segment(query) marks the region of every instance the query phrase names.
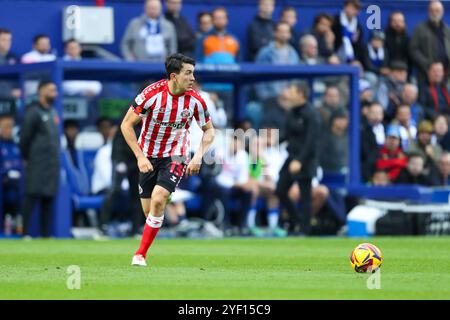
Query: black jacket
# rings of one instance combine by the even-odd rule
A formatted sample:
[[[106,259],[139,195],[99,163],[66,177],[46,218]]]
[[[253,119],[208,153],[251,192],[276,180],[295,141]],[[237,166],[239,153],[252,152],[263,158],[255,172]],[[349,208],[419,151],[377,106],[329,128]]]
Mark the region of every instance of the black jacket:
[[[120,129],[116,133],[113,139],[112,144],[112,151],[111,158],[114,163],[118,163],[123,162],[127,164],[127,167],[137,167],[137,160],[133,152],[127,143]],[[136,126],[135,129],[137,136],[139,135],[138,128],[139,130],[139,126]]]
[[[361,128],[360,156],[361,162],[361,174],[363,181],[367,182],[370,181],[375,170],[376,162],[378,154],[378,146],[375,135],[372,130],[372,128],[367,122],[367,120],[363,119],[363,122],[360,128]]]
[[[249,26],[247,31],[248,57],[249,61],[254,61],[259,50],[263,47],[267,45],[273,40],[273,36],[275,27],[275,22],[270,19],[266,19],[256,16],[253,20]]]
[[[308,102],[305,105],[292,108],[288,114],[286,128],[286,139],[288,143],[287,149],[289,156],[288,162],[294,159],[298,160],[303,164],[300,172],[300,177],[311,178],[315,176],[319,159],[318,152],[318,139],[320,136],[320,123],[317,111]]]
[[[394,30],[392,28],[388,27],[385,32],[386,37],[385,42],[385,64],[388,68],[392,61],[401,61],[407,64],[409,70],[411,67],[411,63],[409,53],[409,43],[410,39],[406,31],[403,33],[398,33]]]
[[[411,175],[407,168],[403,168],[397,178],[394,182],[396,184],[413,184],[422,185],[426,186],[431,185],[431,182],[427,176],[423,174],[418,175],[420,176],[415,176]]]
[[[42,196],[56,196],[59,186],[60,164],[60,141],[58,129],[59,118],[56,112],[53,108],[45,108],[38,103],[34,103],[26,108],[24,119],[20,135],[20,149],[23,157],[26,162],[25,173],[25,193],[28,194]]]
[[[184,17],[180,16],[176,17],[167,11],[165,14],[166,19],[173,23],[176,31],[177,39],[177,44],[178,52],[191,57],[194,57],[196,41],[196,37],[195,33],[190,25]]]

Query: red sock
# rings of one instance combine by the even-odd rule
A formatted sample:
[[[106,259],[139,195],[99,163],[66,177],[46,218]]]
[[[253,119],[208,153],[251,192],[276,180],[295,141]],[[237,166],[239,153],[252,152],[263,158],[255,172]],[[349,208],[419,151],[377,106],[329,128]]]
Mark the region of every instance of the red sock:
[[[158,217],[153,216],[149,214],[145,225],[140,245],[139,249],[136,251],[135,255],[141,254],[145,258],[148,250],[156,236],[163,223],[164,216]]]

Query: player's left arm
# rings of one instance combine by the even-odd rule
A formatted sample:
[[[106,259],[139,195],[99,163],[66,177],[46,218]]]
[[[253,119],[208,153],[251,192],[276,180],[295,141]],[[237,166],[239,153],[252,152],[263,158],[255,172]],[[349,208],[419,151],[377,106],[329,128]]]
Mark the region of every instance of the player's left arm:
[[[195,153],[193,157],[189,163],[186,171],[187,175],[199,174],[199,172],[202,161],[204,155],[211,145],[213,143],[215,134],[215,130],[212,124],[211,120],[201,127],[203,133],[200,147]]]

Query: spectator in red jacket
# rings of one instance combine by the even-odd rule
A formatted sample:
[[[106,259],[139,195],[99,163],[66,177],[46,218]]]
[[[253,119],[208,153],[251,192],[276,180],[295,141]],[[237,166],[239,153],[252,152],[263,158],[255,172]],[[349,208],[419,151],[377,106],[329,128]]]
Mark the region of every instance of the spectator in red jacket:
[[[400,128],[396,125],[391,125],[388,129],[386,134],[386,138],[385,145],[380,149],[376,165],[377,170],[385,170],[388,174],[390,181],[396,180],[401,170],[407,166],[408,160],[407,156],[404,153],[400,145]]]

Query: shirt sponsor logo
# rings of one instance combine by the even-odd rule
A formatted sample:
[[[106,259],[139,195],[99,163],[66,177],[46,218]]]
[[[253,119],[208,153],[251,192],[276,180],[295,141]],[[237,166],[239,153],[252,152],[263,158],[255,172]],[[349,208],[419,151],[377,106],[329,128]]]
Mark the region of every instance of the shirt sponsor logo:
[[[156,119],[152,119],[156,122],[155,123],[161,126],[171,127],[176,129],[180,129],[184,127],[186,124],[186,122],[176,123],[167,122],[159,121]]]

